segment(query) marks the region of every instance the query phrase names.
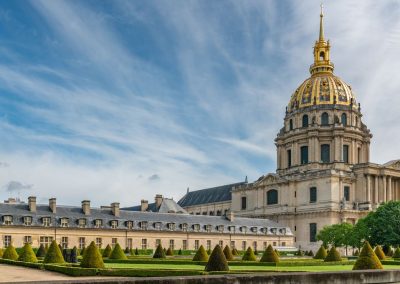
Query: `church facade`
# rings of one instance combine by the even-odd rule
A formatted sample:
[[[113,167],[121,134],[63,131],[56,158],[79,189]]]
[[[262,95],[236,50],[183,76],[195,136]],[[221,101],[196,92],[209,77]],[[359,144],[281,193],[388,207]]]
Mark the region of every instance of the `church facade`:
[[[253,183],[242,183],[231,187],[231,199],[230,210],[240,216],[271,219],[282,225],[290,227],[295,236],[295,245],[302,249],[318,249],[319,245],[316,239],[317,232],[327,225],[345,222],[355,224],[357,220],[376,208],[383,202],[400,199],[400,159],[381,165],[370,162],[370,143],[373,135],[363,122],[361,109],[350,86],[334,74],[334,65],[330,59],[330,42],[324,39],[323,16],[321,12],[319,38],[315,43],[313,53],[315,62],[309,67],[310,75],[295,91],[291,97],[284,118],[284,123],[275,140],[277,155],[277,169],[275,173],[266,174]],[[192,208],[191,213],[195,214],[198,208]],[[204,208],[206,204],[200,204]]]

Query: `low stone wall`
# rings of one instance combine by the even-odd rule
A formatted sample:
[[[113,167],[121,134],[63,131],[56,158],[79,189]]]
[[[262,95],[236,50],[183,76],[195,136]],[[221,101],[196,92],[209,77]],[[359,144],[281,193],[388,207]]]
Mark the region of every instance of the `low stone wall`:
[[[57,283],[61,284],[78,283],[89,283],[132,284],[220,284],[218,283],[239,284],[243,283],[250,284],[299,284],[316,283],[320,284],[349,283],[400,283],[400,270],[365,270],[363,271],[322,272],[307,273],[303,272],[289,273],[266,273],[244,274],[217,275],[205,276],[192,276],[172,277],[164,278],[160,277],[154,278],[106,278],[88,279],[80,280],[71,278],[71,280],[31,282],[25,282],[30,284],[37,283]]]

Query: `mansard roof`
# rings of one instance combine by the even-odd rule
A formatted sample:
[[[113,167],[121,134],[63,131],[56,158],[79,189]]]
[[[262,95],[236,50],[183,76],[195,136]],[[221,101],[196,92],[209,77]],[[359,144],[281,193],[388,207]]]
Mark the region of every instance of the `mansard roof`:
[[[163,198],[162,202],[160,207],[156,207],[156,203],[149,203],[146,211],[149,212],[170,213],[187,213],[187,211],[180,206],[172,199],[167,198]],[[137,211],[141,211],[141,205],[136,206],[121,208],[122,210]]]
[[[232,227],[236,228],[234,232],[239,234],[244,232],[242,228],[246,228],[246,234],[282,235],[292,236],[293,235],[290,229],[268,219],[262,219],[235,217],[232,221],[223,216],[211,216],[169,213],[143,212],[124,210],[121,209],[119,216],[115,216],[109,208],[104,209],[100,208],[90,208],[90,214],[86,216],[83,212],[81,207],[65,206],[58,205],[56,209],[56,213],[52,213],[48,205],[36,205],[36,212],[30,212],[28,204],[10,204],[0,203],[0,227],[20,226],[24,225],[24,217],[32,217],[32,227],[43,227],[42,217],[51,217],[51,227],[60,227],[61,219],[68,219],[68,227],[73,228],[78,228],[78,221],[81,219],[86,219],[86,228],[95,228],[95,220],[103,220],[101,229],[127,229],[126,221],[131,221],[133,224],[132,230],[143,230],[140,223],[147,222],[146,230],[153,231],[161,231],[159,230],[171,231],[167,225],[171,223],[175,224],[174,230],[178,231],[182,231],[182,224],[187,224],[187,232],[212,233],[233,233],[229,229]],[[4,216],[13,216],[11,225],[4,224]],[[111,228],[111,221],[118,220],[117,228]],[[199,225],[200,229],[196,230],[193,225]],[[210,232],[205,227],[209,225],[211,226]],[[219,226],[223,226],[222,231]],[[154,224],[160,224],[159,227]]]
[[[178,206],[185,207],[197,205],[212,203],[224,202],[232,200],[232,196],[231,192],[233,187],[244,185],[248,182],[246,180],[245,182],[241,182],[224,185],[216,187],[203,189],[195,191],[187,192],[187,194],[178,201]]]

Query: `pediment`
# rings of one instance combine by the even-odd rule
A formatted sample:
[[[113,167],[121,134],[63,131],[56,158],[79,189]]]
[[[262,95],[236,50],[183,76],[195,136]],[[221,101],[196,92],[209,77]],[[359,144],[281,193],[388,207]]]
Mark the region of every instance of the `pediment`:
[[[400,160],[394,160],[390,161],[384,164],[385,167],[388,167],[396,169],[400,169]]]
[[[258,179],[257,182],[260,185],[266,185],[275,184],[283,182],[285,182],[285,179],[281,178],[279,175],[271,173],[268,174],[263,176]]]

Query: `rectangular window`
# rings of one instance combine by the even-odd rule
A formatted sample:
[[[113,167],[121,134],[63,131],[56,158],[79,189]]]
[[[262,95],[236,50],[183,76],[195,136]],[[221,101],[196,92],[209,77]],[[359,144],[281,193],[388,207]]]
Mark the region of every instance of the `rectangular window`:
[[[147,239],[142,239],[142,243],[141,241],[142,245],[142,249],[145,250],[147,249]]]
[[[263,250],[265,251],[267,248],[267,242],[264,241],[263,244]]]
[[[95,222],[95,228],[101,228],[102,226],[102,220],[100,219],[96,219]]]
[[[96,240],[96,246],[99,248],[103,247],[102,246],[102,238],[97,237]]]
[[[283,247],[287,246],[286,245],[286,242],[282,242],[281,245]]]
[[[300,158],[301,164],[307,164],[308,162],[308,146],[302,146],[300,149],[301,156]]]
[[[187,227],[189,226],[185,223],[183,223],[182,226],[182,231],[187,231]]]
[[[257,250],[257,241],[254,241],[253,244],[253,251],[256,252]]]
[[[46,246],[50,246],[51,242],[53,241],[53,237],[49,236],[40,236],[39,241],[41,245],[43,244],[46,248]]]
[[[182,248],[183,250],[187,250],[187,240],[183,240],[182,243]]]
[[[224,249],[223,245],[223,241],[221,239],[219,242],[219,246],[223,249]]]
[[[311,223],[309,224],[310,230],[310,242],[316,242],[317,240],[316,241],[317,228],[317,224],[315,223]]]
[[[12,225],[13,221],[13,217],[11,216],[4,216],[3,219],[3,224],[6,225]]]
[[[112,238],[112,247],[113,249],[118,242],[118,239],[116,238]]]
[[[315,203],[317,200],[317,189],[316,187],[312,187],[309,189],[310,195],[310,203]]]
[[[277,243],[276,242],[275,240],[273,243],[273,247],[275,247]]]
[[[206,245],[206,249],[209,250],[211,249],[211,240],[207,240]]]
[[[86,244],[85,239],[85,237],[79,237],[79,249],[83,249],[84,248]]]
[[[66,218],[62,218],[60,222],[60,226],[63,227],[68,227],[68,219]]]
[[[349,146],[347,145],[343,145],[343,162],[345,163],[349,163]]]
[[[144,221],[140,222],[140,228],[143,230],[147,230],[147,225],[148,223]]]
[[[170,239],[169,244],[169,249],[170,247],[173,251],[174,249],[174,239]]]
[[[10,246],[12,242],[12,238],[11,235],[5,235],[3,240],[4,242],[4,247],[6,247]]]
[[[82,218],[78,220],[78,227],[81,228],[85,228],[86,226],[86,219]]]
[[[291,160],[291,150],[287,150],[287,166],[289,169],[292,165]]]
[[[247,199],[244,195],[242,198],[241,196],[241,210],[246,210],[247,206]]]
[[[247,245],[246,241],[242,241],[242,250],[245,251],[246,251],[247,247]]]
[[[322,163],[330,163],[330,145],[328,144],[324,144],[322,145],[321,146],[321,159]]]
[[[133,221],[127,221],[126,224],[127,229],[132,229],[133,227]]]
[[[51,218],[49,217],[43,217],[42,219],[42,223],[44,227],[49,227],[51,224]]]
[[[32,236],[24,236],[24,244],[28,244],[26,243],[31,244],[32,244]]]
[[[199,248],[199,240],[195,240],[195,247],[194,245],[195,250],[198,250]]]
[[[118,226],[118,221],[116,220],[112,220],[110,224],[112,229],[116,229]]]
[[[235,241],[231,241],[230,244],[231,248],[234,249],[235,247]]]
[[[68,247],[68,237],[62,237],[61,240],[61,246],[63,249],[67,249]]]
[[[128,238],[127,241],[127,247],[130,249],[134,248],[133,247],[133,243],[132,238]]]
[[[32,217],[28,216],[27,216],[23,218],[24,222],[25,227],[26,226],[28,226],[32,225]]]
[[[348,186],[344,186],[344,197],[345,201],[350,201],[350,187]]]

